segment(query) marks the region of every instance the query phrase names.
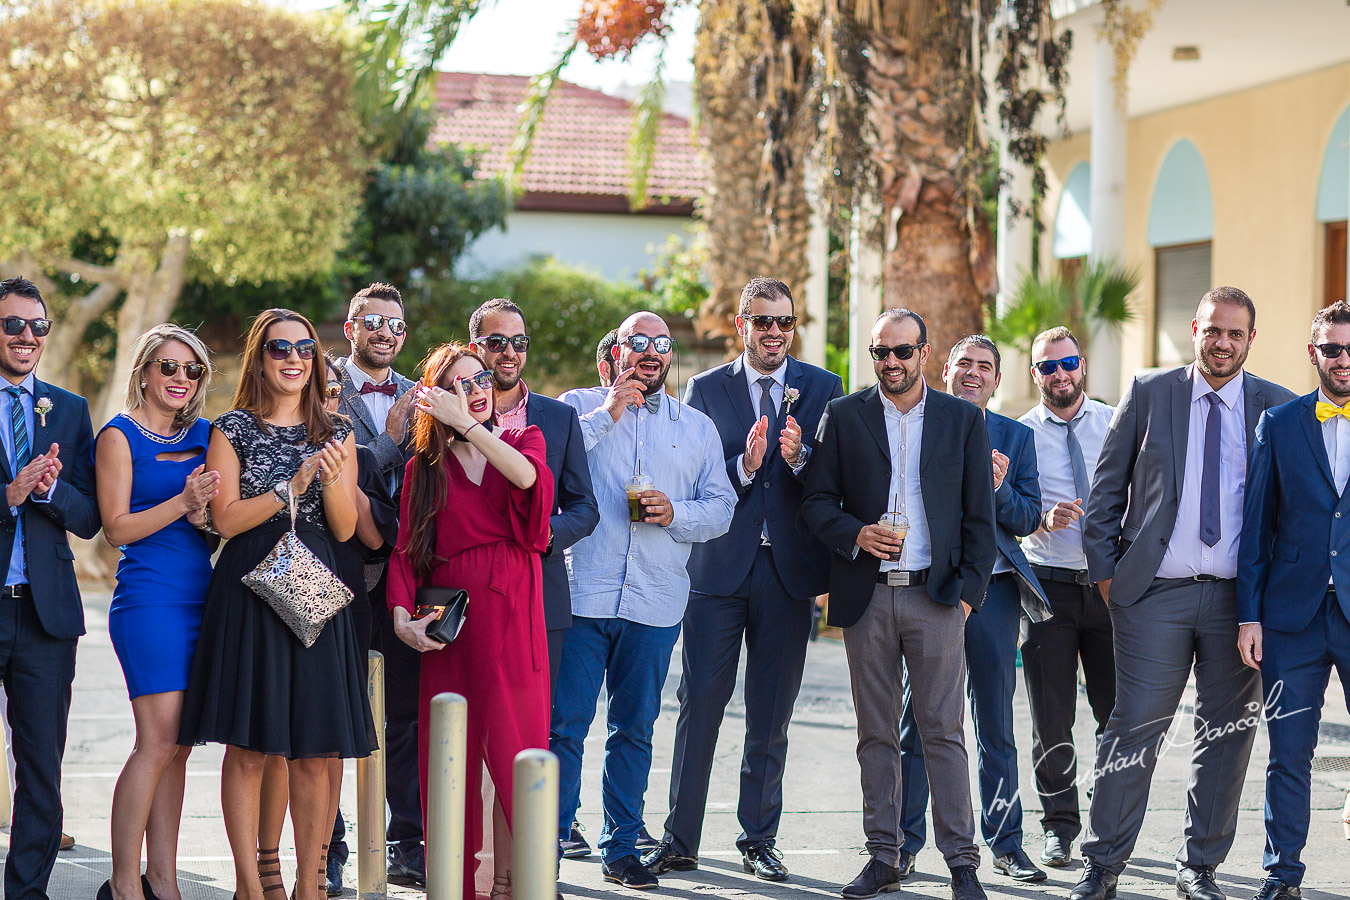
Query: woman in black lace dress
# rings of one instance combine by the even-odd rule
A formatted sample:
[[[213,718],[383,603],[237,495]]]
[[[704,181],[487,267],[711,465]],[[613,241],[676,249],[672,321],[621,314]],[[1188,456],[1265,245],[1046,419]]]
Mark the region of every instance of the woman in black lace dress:
[[[296,529],[301,539],[331,570],[336,566],[334,544],[353,537],[357,517],[355,453],[349,422],[324,410],[325,371],[315,331],[303,315],[273,308],[260,314],[247,336],[244,366],[231,411],[214,421],[206,465],[220,473],[219,495],[210,503],[214,525],[227,542],[216,565],[206,601],[201,633],[185,700],[180,743],[226,743],[222,777],[223,812],[236,870],[236,892],[245,900],[284,900],[276,848],[258,849],[259,817],[270,814],[260,797],[265,756],[286,758],[297,861],[296,900],[319,900],[316,872],[322,869],[321,848],[333,824],[328,809],[330,759],[366,757],[376,744],[351,612],[346,608],[326,624],[315,644],[307,649],[270,606],[241,581],[270,551],[290,527],[287,495],[297,498]]]

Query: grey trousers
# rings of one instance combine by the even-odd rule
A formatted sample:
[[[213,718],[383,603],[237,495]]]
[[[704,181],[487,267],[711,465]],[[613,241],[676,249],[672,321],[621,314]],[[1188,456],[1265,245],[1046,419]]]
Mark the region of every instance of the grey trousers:
[[[858,727],[857,757],[860,763],[867,851],[878,861],[896,867],[901,847],[901,780],[899,722],[903,704],[903,676],[907,666],[911,681],[913,713],[920,733],[931,790],[935,842],[950,867],[979,864],[979,853],[975,843],[968,754],[964,742],[965,675],[964,620],[962,609],[932,602],[923,587],[890,587],[878,584],[860,622],[843,630]]]
[[[1140,600],[1128,607],[1111,606],[1116,670],[1116,702],[1100,743],[1088,825],[1082,847],[1083,856],[1118,874],[1132,853],[1145,815],[1152,776],[1159,756],[1191,736],[1173,729],[1173,719],[1193,666],[1196,680],[1195,726],[1183,843],[1177,854],[1177,864],[1192,867],[1222,864],[1233,843],[1243,777],[1256,735],[1262,701],[1260,673],[1242,664],[1237,648],[1236,581],[1198,582],[1186,579],[1155,579]]]

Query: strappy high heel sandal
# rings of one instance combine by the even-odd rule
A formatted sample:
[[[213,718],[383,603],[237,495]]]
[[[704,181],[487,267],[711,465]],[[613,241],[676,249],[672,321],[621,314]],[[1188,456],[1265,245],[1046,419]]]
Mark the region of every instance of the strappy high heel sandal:
[[[490,898],[504,898],[504,900],[510,900],[512,889],[511,876],[509,872],[505,875],[494,875],[493,882],[490,893]]]
[[[330,843],[324,843],[321,848],[320,861],[319,859],[320,867],[318,871],[318,889],[321,896],[328,896],[327,869],[327,860]]]
[[[265,849],[259,848],[258,853],[258,873],[265,897],[276,897],[276,900],[285,900],[286,894],[284,887],[279,856],[279,848]],[[274,883],[268,883],[270,879]]]

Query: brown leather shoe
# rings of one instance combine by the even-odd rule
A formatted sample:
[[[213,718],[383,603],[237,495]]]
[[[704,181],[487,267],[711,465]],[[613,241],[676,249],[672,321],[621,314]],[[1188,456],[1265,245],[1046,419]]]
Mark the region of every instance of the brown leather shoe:
[[[64,851],[73,849],[75,845],[75,841],[74,837],[63,832],[60,839],[59,850]]]

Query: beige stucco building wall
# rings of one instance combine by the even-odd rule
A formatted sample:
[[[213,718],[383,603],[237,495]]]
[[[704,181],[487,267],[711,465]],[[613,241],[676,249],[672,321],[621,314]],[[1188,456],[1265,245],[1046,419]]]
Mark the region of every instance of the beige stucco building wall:
[[[1122,339],[1122,386],[1137,370],[1153,365],[1154,253],[1147,240],[1149,209],[1156,179],[1169,149],[1180,139],[1189,139],[1202,155],[1208,174],[1213,202],[1212,283],[1238,285],[1252,296],[1258,307],[1257,335],[1247,364],[1250,370],[1303,393],[1312,389],[1317,379],[1305,351],[1311,317],[1321,307],[1325,289],[1324,226],[1315,219],[1315,203],[1322,161],[1334,123],[1350,101],[1350,68],[1348,64],[1132,119],[1128,125],[1126,238],[1128,261],[1141,267],[1142,283],[1136,295],[1137,320],[1125,329]],[[1051,187],[1043,208],[1049,213],[1041,257],[1043,268],[1055,264],[1048,249],[1062,185],[1078,162],[1089,161],[1089,136],[1086,132],[1051,143],[1047,156]]]

